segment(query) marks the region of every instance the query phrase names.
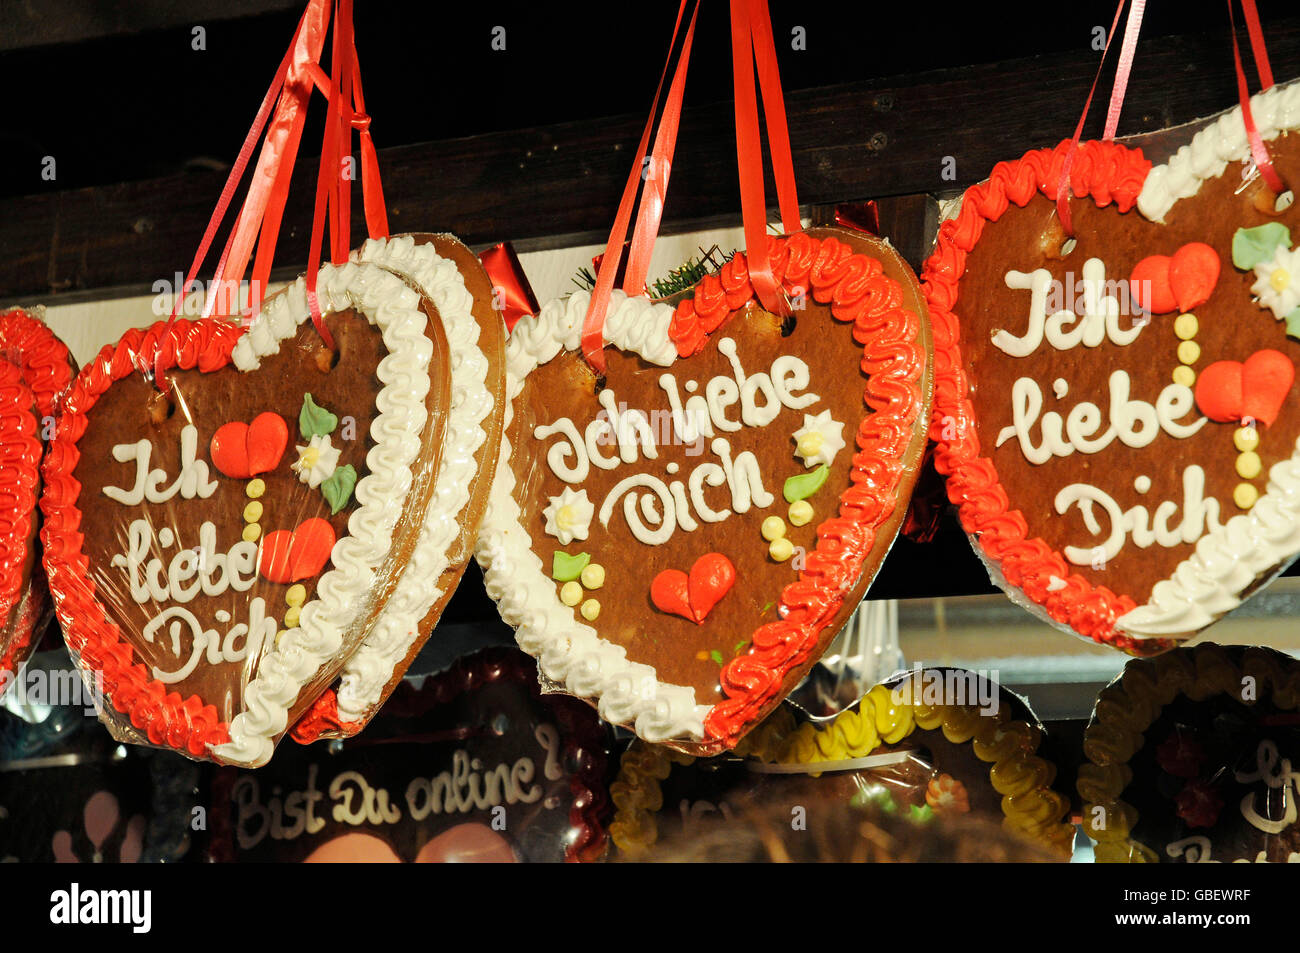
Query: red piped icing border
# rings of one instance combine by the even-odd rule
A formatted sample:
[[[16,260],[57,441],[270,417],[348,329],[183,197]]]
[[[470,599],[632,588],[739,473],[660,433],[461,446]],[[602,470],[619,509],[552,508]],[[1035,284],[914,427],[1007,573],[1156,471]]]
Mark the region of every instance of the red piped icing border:
[[[554,717],[563,739],[563,762],[573,797],[569,817],[573,838],[566,848],[565,859],[569,862],[594,862],[604,858],[608,842],[607,827],[613,813],[608,791],[610,734],[588,704],[562,694],[540,694],[536,661],[516,648],[492,647],[458,659],[447,671],[428,676],[418,683],[404,678],[382,708],[384,714],[402,718],[418,717],[435,707],[445,705],[483,685],[507,680],[525,691]],[[228,766],[216,769],[209,808],[213,813],[212,859],[223,863],[236,861],[226,805],[239,770]],[[356,742],[344,741],[345,746]]]
[[[997,221],[1012,203],[1023,208],[1038,192],[1055,202],[1062,165],[1071,142],[1067,139],[1055,148],[1027,152],[1021,159],[996,165],[987,181],[965,191],[959,216],[940,225],[935,251],[925,264],[921,278],[929,309],[935,350],[934,392],[931,427],[936,469],[947,478],[948,498],[958,506],[961,524],[1005,578],[1057,622],[1097,642],[1142,655],[1163,651],[1173,643],[1163,640],[1137,640],[1116,631],[1115,620],[1137,606],[1133,598],[1094,586],[1072,570],[1063,556],[1040,538],[1027,538],[1028,525],[1021,511],[1013,509],[991,459],[982,455],[960,342],[961,319],[956,309],[967,257],[980,239],[985,223]],[[1132,210],[1152,165],[1139,150],[1112,143],[1089,141],[1080,144],[1071,169],[1070,184],[1074,196],[1088,196],[1102,209],[1113,202],[1121,213]],[[1052,592],[1048,587],[1052,576],[1065,581],[1064,587]]]
[[[0,657],[0,677],[15,673],[28,654],[36,626],[46,607],[46,588],[39,566],[32,567],[32,576],[24,577],[23,569],[29,558],[27,547],[39,491],[42,422],[36,417],[53,417],[75,371],[67,348],[37,316],[18,308],[0,311],[0,361],[8,368],[0,377],[0,510],[0,630],[18,605],[18,615],[9,631],[12,639]],[[0,693],[11,682],[6,676],[0,683]]]
[[[356,735],[365,725],[360,722],[343,722],[338,715],[336,692],[331,689],[326,689],[292,727],[290,733],[295,740],[301,744],[309,744],[318,740],[327,731],[337,731],[348,737]]]
[[[77,443],[88,426],[87,414],[114,383],[134,373],[195,369],[206,374],[228,365],[234,345],[242,333],[238,327],[220,320],[179,320],[128,331],[116,345],[106,345],[78,375],[63,400],[55,435],[43,465],[45,487],[42,497],[44,562],[59,621],[74,659],[83,671],[102,673],[103,692],[114,708],[129,716],[132,726],[144,732],[150,744],[173,748],[199,758],[206,755],[208,746],[228,742],[228,730],[215,708],[195,695],[184,698],[153,678],[97,600],[89,561],[82,550],[80,484],[73,475],[80,457]]]
[[[0,674],[14,672],[29,643],[41,600],[27,591],[29,578],[24,571],[28,558],[28,540],[32,530],[38,492],[41,451],[33,392],[24,384],[22,369],[0,359],[0,635],[4,631],[11,613],[23,601],[13,630],[14,638],[0,659]],[[9,685],[9,678],[0,681],[0,693]]]
[[[817,547],[809,554],[797,580],[783,588],[778,607],[779,621],[762,625],[752,634],[750,651],[724,664],[720,677],[724,698],[714,705],[704,720],[706,741],[733,747],[764,705],[780,692],[785,675],[806,660],[862,571],[880,528],[904,502],[899,491],[905,469],[903,461],[926,402],[923,385],[927,361],[919,315],[903,306],[903,287],[884,273],[881,262],[832,237],[821,239],[802,233],[770,240],[772,273],[788,295],[809,294],[839,321],[853,324],[853,339],[864,346],[862,370],[868,375],[864,402],[871,411],[858,426],[849,487],[841,494],[838,515],[817,526]],[[743,253],[737,253],[719,273],[702,279],[692,298],[680,302],[668,332],[683,358],[699,352],[712,332],[755,297]]]

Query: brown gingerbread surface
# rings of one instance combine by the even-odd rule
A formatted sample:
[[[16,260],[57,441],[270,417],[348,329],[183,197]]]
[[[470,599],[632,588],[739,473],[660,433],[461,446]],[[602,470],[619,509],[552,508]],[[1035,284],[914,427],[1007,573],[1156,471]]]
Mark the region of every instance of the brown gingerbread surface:
[[[791,326],[752,303],[731,315],[710,337],[701,352],[665,368],[609,346],[605,386],[613,391],[616,404],[647,415],[657,435],[657,459],[640,458],[607,471],[594,465],[581,485],[595,509],[587,539],[563,545],[545,531],[544,507],[567,486],[545,461],[548,448],[562,438],[535,439],[533,428],[568,416],[581,434],[599,411],[597,380],[579,352],[565,351],[530,373],[516,402],[509,434],[515,493],[532,546],[549,574],[556,549],[571,554],[587,553],[606,570],[603,587],[583,594],[600,602],[600,613],[594,625],[602,638],[625,647],[629,660],[654,666],[660,681],[694,688],[698,704],[712,704],[721,699],[720,666],[745,650],[758,626],[775,620],[782,589],[798,578],[798,554],[815,548],[819,523],[838,513],[839,495],[847,488],[856,432],[865,415],[863,345],[853,340],[852,326],[836,320],[810,296]],[[771,424],[715,434],[728,440],[732,460],[747,450],[756,456],[764,489],[774,497],[770,505],[736,513],[727,484],[703,487],[710,508],[733,511],[723,522],[698,521],[699,527],[690,533],[678,527],[664,545],[649,545],[635,538],[625,519],[623,498],[615,502],[607,528],[599,520],[601,506],[616,483],[637,472],[686,483],[697,465],[722,463],[708,439],[688,446],[676,438],[666,415],[670,405],[659,378],[666,373],[675,377],[681,401],[704,394],[708,380],[735,375],[730,359],[718,349],[724,338],[736,341],[736,356],[746,376],[771,372],[774,360],[785,354],[807,361],[811,381],[801,392],[818,394],[818,401],[800,410],[783,406]],[[736,583],[700,624],[657,609],[650,599],[651,581],[664,569],[690,570],[697,559],[712,552],[725,555],[735,567]],[[834,457],[826,483],[808,499],[815,513],[805,526],[792,525],[782,491],[786,479],[810,471],[796,455],[793,434],[806,419],[827,410],[843,427],[844,446]],[[905,454],[911,462],[899,493],[902,502],[880,531],[859,579],[823,629],[817,650],[788,673],[782,692],[795,685],[853,611],[896,534],[924,440],[917,439]],[[920,337],[929,346],[924,304],[904,262],[838,230],[834,236],[883,261],[886,273],[901,285],[904,306],[922,317]],[[771,558],[759,526],[771,515],[782,518],[796,558],[779,563]],[[739,421],[739,403],[724,408],[728,420]],[[618,456],[618,447],[606,444],[603,453]]]
[[[1045,340],[1029,357],[1012,357],[993,345],[990,337],[1000,329],[1023,336],[1028,323],[1030,291],[1007,288],[1006,272],[1046,268],[1067,290],[1071,279],[1080,293],[1083,263],[1094,256],[1104,262],[1106,279],[1127,282],[1137,262],[1151,255],[1172,255],[1186,243],[1203,242],[1215,248],[1222,268],[1209,300],[1192,310],[1198,320],[1196,373],[1218,360],[1243,361],[1260,349],[1274,349],[1300,363],[1300,342],[1287,337],[1285,325],[1251,299],[1255,273],[1233,267],[1231,247],[1235,231],[1279,220],[1297,233],[1300,205],[1270,216],[1255,208],[1261,182],[1243,183],[1241,163],[1230,163],[1221,177],[1203,182],[1197,195],[1176,202],[1161,224],[1150,222],[1135,209],[1125,214],[1080,197],[1071,202],[1077,245],[1064,258],[1056,257],[1063,241],[1054,203],[1037,193],[1025,208],[1010,207],[997,222],[988,222],[968,261],[954,310],[961,318],[961,344],[982,454],[991,458],[1012,505],[1028,520],[1028,538],[1040,537],[1060,553],[1067,546],[1095,548],[1111,531],[1104,510],[1095,510],[1101,533],[1091,533],[1077,504],[1060,516],[1054,504],[1058,492],[1073,483],[1089,483],[1106,492],[1123,512],[1141,504],[1153,515],[1165,500],[1178,504],[1168,523],[1176,527],[1184,513],[1183,469],[1197,463],[1205,472],[1205,496],[1218,501],[1221,523],[1244,511],[1234,504],[1233,490],[1243,480],[1234,469],[1239,452],[1232,441],[1237,424],[1208,421],[1197,434],[1180,440],[1162,431],[1144,448],[1131,448],[1116,440],[1102,450],[1030,463],[1014,436],[997,448],[998,434],[1013,421],[1012,387],[1017,378],[1032,377],[1043,394],[1042,409],[1030,433],[1035,444],[1042,443],[1041,415],[1054,411],[1064,418],[1081,402],[1090,401],[1101,410],[1099,436],[1110,423],[1110,374],[1127,370],[1131,380],[1130,398],[1154,404],[1179,364],[1174,322],[1179,313],[1155,315],[1134,342],[1123,347],[1106,338],[1099,346],[1058,350]],[[1145,603],[1153,587],[1193,553],[1194,544],[1137,546],[1129,535],[1119,553],[1098,569],[1088,564],[1070,566],[1089,582]],[[1258,452],[1264,468],[1253,484],[1263,494],[1270,466],[1292,455],[1300,432],[1300,405],[1291,391],[1274,425],[1260,429]],[[1270,142],[1269,151],[1284,181],[1300,181],[1300,141],[1291,135]],[[1150,479],[1150,489],[1140,493],[1134,483],[1141,475]],[[1121,314],[1120,328],[1130,328],[1133,317]],[[1062,397],[1056,395],[1058,378],[1069,388]],[[1193,422],[1199,414],[1194,408],[1180,422]]]
[[[307,321],[252,373],[242,373],[231,365],[211,373],[170,371],[170,415],[158,421],[156,389],[144,375],[136,374],[114,383],[90,411],[74,476],[80,483],[81,530],[98,601],[155,676],[166,674],[168,690],[197,695],[227,721],[242,708],[242,692],[270,644],[253,653],[233,627],[249,621],[252,601],[262,599],[264,614],[283,631],[289,584],[272,583],[259,574],[245,592],[229,586],[215,596],[200,591],[187,601],[146,597],[139,603],[129,590],[127,560],[112,561],[130,552],[130,522],[143,519],[149,527],[144,575],[151,559],[161,560],[161,579],[177,576],[183,586],[193,586],[196,578],[167,572],[179,553],[200,547],[200,527],[207,521],[213,525],[216,554],[227,554],[245,532],[249,480],[225,476],[212,466],[209,447],[214,432],[226,422],[250,422],[264,411],[279,414],[289,426],[289,441],[275,468],[258,476],[263,481],[261,533],[293,529],[309,518],[326,518],[341,539],[358,504],[355,491],[340,512],[332,514],[320,490],[307,487],[290,467],[298,457],[294,447],[306,444],[297,422],[305,393],[339,419],[332,443],[340,452],[338,466],[353,465],[360,481],[369,473],[365,456],[374,444],[369,430],[378,413],[374,400],[382,387],[375,370],[387,352],[379,332],[364,316],[349,310],[324,316],[339,349],[336,365],[323,369],[318,357],[322,338]],[[366,603],[347,632],[336,666],[299,695],[295,711],[304,708],[362,638],[411,545],[433,482],[423,472],[436,466],[449,395],[445,336],[431,304],[426,301],[427,333],[434,344],[427,420],[406,508],[393,535],[393,545]],[[166,488],[182,473],[182,429],[192,424],[197,432],[197,460],[205,464],[217,490],[207,498],[183,499],[180,493],[163,503],[122,504],[104,494],[105,486],[130,490],[135,485],[136,461],[116,462],[113,446],[147,441],[152,469],[162,469]],[[173,616],[155,620],[178,607],[186,608],[201,627],[213,632],[230,657],[211,658],[206,650],[195,651],[192,625]],[[318,581],[333,566],[328,561],[320,574],[302,581],[308,602],[315,598]],[[153,640],[141,636],[153,619]],[[192,659],[193,669],[178,676]]]

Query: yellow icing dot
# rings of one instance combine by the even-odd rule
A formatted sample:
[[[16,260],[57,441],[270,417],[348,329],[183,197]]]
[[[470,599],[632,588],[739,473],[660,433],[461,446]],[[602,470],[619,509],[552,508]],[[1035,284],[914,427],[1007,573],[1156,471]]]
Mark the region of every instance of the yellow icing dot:
[[[1252,451],[1240,453],[1236,463],[1236,470],[1239,476],[1245,479],[1254,479],[1262,472],[1262,463],[1258,454]]]
[[[588,599],[581,603],[580,614],[588,621],[593,621],[598,617],[600,610],[600,604],[598,600],[594,599]]]
[[[243,511],[243,517],[246,523],[257,523],[263,514],[263,506],[258,500],[253,500],[246,505]]]
[[[286,594],[285,599],[287,604],[292,607],[299,607],[304,603],[306,595],[306,587],[300,583],[296,583],[289,588]]]
[[[253,523],[245,526],[242,533],[242,539],[246,542],[253,542],[257,540],[261,533],[259,524]]]
[[[707,651],[702,650],[697,652],[696,659],[702,661],[707,661],[710,657]]]
[[[570,581],[565,583],[561,589],[560,596],[562,602],[568,606],[577,606],[582,600],[583,593],[581,585],[576,581]]]
[[[576,515],[572,506],[565,505],[560,507],[556,513],[556,522],[557,526],[563,529],[571,528],[574,523]]]
[[[285,614],[284,619],[284,624],[286,628],[293,628],[298,625],[300,617],[300,609],[296,606],[288,609]]]
[[[769,554],[771,558],[778,562],[783,562],[789,559],[793,553],[793,545],[790,540],[784,537],[780,537],[771,542],[769,548]]]
[[[817,454],[822,448],[824,441],[823,435],[817,431],[812,431],[799,436],[797,443],[797,450],[800,455],[804,457],[808,457]]]
[[[1256,428],[1249,426],[1244,426],[1235,431],[1233,439],[1234,445],[1238,451],[1245,452],[1253,451],[1258,446],[1259,440],[1259,435]]]
[[[1186,340],[1179,344],[1177,351],[1177,355],[1180,362],[1185,365],[1190,365],[1196,363],[1200,356],[1201,350],[1199,345],[1194,340]]]
[[[1240,483],[1234,488],[1233,495],[1233,499],[1238,508],[1245,510],[1250,509],[1258,499],[1258,491],[1252,484],[1246,483]]]
[[[779,517],[775,516],[769,516],[761,523],[761,534],[764,539],[770,541],[774,541],[785,536],[786,532],[785,522]]]
[[[808,523],[812,519],[814,512],[812,505],[806,500],[799,500],[790,505],[789,511],[789,519],[790,523],[796,526],[802,526]]]
[[[1194,371],[1189,367],[1185,365],[1179,365],[1173,372],[1172,376],[1174,383],[1187,387],[1192,387],[1195,381],[1196,376]]]
[[[601,588],[605,582],[606,574],[604,567],[599,564],[591,563],[583,569],[580,575],[580,579],[581,585],[587,589],[592,590]]]
[[[1199,322],[1195,315],[1191,313],[1185,313],[1179,315],[1174,324],[1174,332],[1179,339],[1185,341],[1190,340],[1195,337],[1199,329]]]
[[[1278,268],[1273,270],[1270,276],[1269,282],[1274,291],[1281,292],[1285,291],[1290,285],[1291,277],[1286,269]]]
[[[260,478],[254,478],[246,485],[246,495],[251,499],[258,499],[264,494],[266,487],[265,482]]]
[[[301,469],[309,470],[315,467],[318,463],[320,452],[318,447],[308,447],[303,451],[298,464]]]

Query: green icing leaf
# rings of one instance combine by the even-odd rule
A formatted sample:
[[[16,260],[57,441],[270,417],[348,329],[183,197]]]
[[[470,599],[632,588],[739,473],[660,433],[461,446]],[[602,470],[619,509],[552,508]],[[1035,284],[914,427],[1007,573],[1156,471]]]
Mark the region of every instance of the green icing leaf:
[[[357,473],[352,465],[348,464],[337,468],[321,485],[322,494],[331,508],[331,515],[336,514],[348,504],[357,482]]]
[[[304,439],[309,440],[314,436],[331,434],[337,426],[339,420],[335,415],[317,405],[314,401],[311,394],[306,393],[299,416],[299,424],[301,433]]]
[[[815,493],[823,486],[827,479],[829,470],[826,464],[822,464],[817,469],[788,478],[784,484],[783,495],[787,502],[792,503],[809,497]]]
[[[733,651],[733,654],[738,655],[743,651],[748,644],[748,640],[743,640],[738,642]]]
[[[720,665],[723,664],[723,657],[720,651],[715,649],[710,652],[710,656],[714,662]]]
[[[1300,339],[1300,308],[1297,308],[1287,315],[1285,319],[1288,336],[1295,338]]]
[[[577,580],[582,572],[591,561],[590,553],[583,553],[572,555],[556,549],[553,556],[552,578],[557,581],[562,582]]]
[[[928,822],[934,819],[934,813],[928,804],[924,805],[912,805],[909,812],[909,818],[912,822],[920,824]]]
[[[898,805],[892,795],[883,785],[875,784],[860,789],[851,797],[850,806],[861,809],[874,806],[885,814],[895,814],[898,810]]]
[[[1234,266],[1243,270],[1253,269],[1256,265],[1271,258],[1279,246],[1283,245],[1289,248],[1291,244],[1289,228],[1278,221],[1256,227],[1238,229],[1234,235],[1232,243],[1232,257]]]

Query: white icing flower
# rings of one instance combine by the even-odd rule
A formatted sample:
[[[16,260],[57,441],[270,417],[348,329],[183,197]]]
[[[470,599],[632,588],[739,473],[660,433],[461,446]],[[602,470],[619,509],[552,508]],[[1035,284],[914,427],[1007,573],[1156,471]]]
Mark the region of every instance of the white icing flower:
[[[1261,306],[1270,309],[1278,320],[1284,319],[1300,306],[1300,250],[1293,250],[1279,244],[1272,258],[1256,265],[1254,269],[1257,278],[1250,289],[1258,298]]]
[[[842,435],[844,424],[833,420],[831,416],[831,412],[828,410],[816,415],[805,414],[803,426],[792,434],[796,444],[795,455],[800,457],[806,467],[813,467],[823,464],[830,465],[839,450],[846,446]]]
[[[300,481],[315,489],[335,472],[341,452],[333,447],[329,435],[317,435],[312,437],[306,446],[295,446],[299,458],[290,467],[298,473]]]
[[[584,540],[588,537],[589,525],[594,513],[594,506],[589,500],[585,489],[574,492],[570,487],[565,487],[559,496],[549,497],[550,502],[543,512],[546,521],[545,532],[555,536],[562,545],[567,545],[575,539]]]

